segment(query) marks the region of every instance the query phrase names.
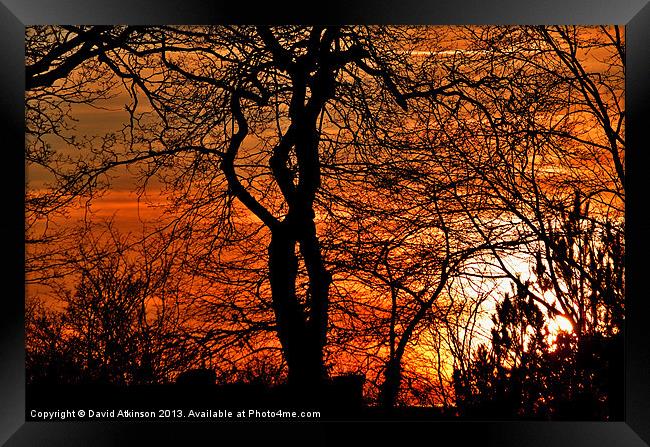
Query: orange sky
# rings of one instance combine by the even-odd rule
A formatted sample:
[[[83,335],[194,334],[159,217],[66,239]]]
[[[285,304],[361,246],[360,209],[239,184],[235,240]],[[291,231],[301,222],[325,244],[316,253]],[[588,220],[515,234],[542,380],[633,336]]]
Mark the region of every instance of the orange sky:
[[[134,179],[123,171],[121,175],[115,178],[110,190],[100,197],[94,199],[88,208],[81,204],[70,209],[67,218],[60,218],[56,223],[63,226],[74,225],[85,217],[92,216],[93,221],[111,219],[118,230],[126,233],[141,234],[143,225],[150,223],[160,223],[163,211],[162,205],[166,202],[156,185],[147,190],[148,200],[139,199],[133,191]],[[121,130],[123,123],[129,118],[124,106],[132,101],[121,88],[119,93],[109,100],[99,102],[96,106],[74,105],[71,113],[79,120],[75,123],[77,135],[101,135]],[[37,169],[27,169],[28,188],[35,190],[43,188],[49,177],[44,171]],[[551,330],[567,329],[566,322],[559,319],[551,323]],[[34,286],[28,286],[27,295],[40,293],[44,290]],[[531,273],[527,265],[517,266],[520,273],[525,275]],[[451,375],[451,365],[444,361],[447,375]],[[53,147],[61,147],[62,142],[52,139]],[[486,329],[491,324],[487,316],[484,322]],[[509,287],[509,282],[504,282],[504,287]],[[417,357],[412,351],[410,357]],[[433,361],[430,355],[428,361]]]

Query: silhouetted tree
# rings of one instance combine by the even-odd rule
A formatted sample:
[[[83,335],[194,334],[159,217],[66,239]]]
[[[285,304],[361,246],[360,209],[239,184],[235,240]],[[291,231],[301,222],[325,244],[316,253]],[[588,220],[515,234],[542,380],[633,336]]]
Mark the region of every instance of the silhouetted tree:
[[[150,240],[147,246],[133,246],[109,225],[104,232],[85,232],[83,239],[78,240],[80,255],[70,260],[76,281],[71,285],[69,279],[59,284],[57,310],[49,310],[45,301],[27,301],[27,368],[28,382],[140,384],[169,382],[179,372],[198,361],[197,346],[189,336],[191,315],[188,311],[184,289],[187,285],[178,274],[178,259],[163,238],[154,243]]]

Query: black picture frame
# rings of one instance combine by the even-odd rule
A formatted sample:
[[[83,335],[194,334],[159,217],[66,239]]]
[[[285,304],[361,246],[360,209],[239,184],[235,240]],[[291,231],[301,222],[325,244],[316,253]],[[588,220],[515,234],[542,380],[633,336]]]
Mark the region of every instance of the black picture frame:
[[[336,0],[300,7],[272,2],[257,4],[249,2],[215,1],[205,4],[199,0],[98,1],[0,0],[0,33],[1,37],[0,92],[4,178],[9,180],[2,195],[8,215],[1,219],[6,263],[0,296],[0,441],[9,446],[204,444],[220,444],[227,439],[226,431],[231,431],[237,444],[248,445],[255,441],[267,443],[276,440],[309,440],[294,433],[296,429],[310,429],[311,444],[332,443],[349,436],[348,431],[368,445],[379,444],[390,436],[406,441],[484,446],[641,446],[650,444],[650,333],[647,329],[650,306],[645,282],[650,225],[645,215],[648,160],[647,124],[650,120],[650,6],[647,0],[541,0],[525,2],[514,0],[485,1],[459,0],[441,3],[419,0],[359,0],[352,2]],[[508,422],[503,421],[367,422],[355,424],[332,422],[266,422],[252,430],[250,423],[228,423],[198,424],[163,422],[25,422],[24,317],[24,82],[24,27],[30,24],[118,24],[293,23],[299,24],[366,23],[419,24],[626,24],[626,62],[627,143],[626,162],[626,258],[627,280],[625,343],[625,418],[623,422]]]

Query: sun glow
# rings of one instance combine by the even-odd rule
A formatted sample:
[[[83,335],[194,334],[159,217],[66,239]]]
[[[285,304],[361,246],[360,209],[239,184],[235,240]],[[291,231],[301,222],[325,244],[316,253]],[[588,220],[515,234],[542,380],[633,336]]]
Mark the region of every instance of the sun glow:
[[[573,332],[573,325],[570,320],[563,316],[558,316],[551,320],[549,324],[549,328],[552,332],[557,333],[561,331],[568,332],[568,333]]]
[[[567,318],[563,316],[559,315],[549,320],[548,324],[548,328],[549,334],[547,338],[547,342],[551,345],[555,345],[559,334],[562,332],[569,334],[574,333],[574,328],[572,322]]]

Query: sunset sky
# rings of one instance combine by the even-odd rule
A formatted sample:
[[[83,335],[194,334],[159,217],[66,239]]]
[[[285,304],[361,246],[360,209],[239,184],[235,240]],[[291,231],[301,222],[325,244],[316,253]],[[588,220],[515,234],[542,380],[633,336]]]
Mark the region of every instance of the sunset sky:
[[[483,344],[490,344],[500,302],[516,293],[518,280],[546,315],[547,340],[552,346],[560,332],[574,333],[573,317],[588,331],[603,330],[610,320],[596,321],[610,310],[584,304],[608,292],[617,267],[600,268],[616,257],[624,216],[624,66],[616,49],[624,46],[623,31],[613,27],[541,28],[469,27],[394,27],[385,39],[379,29],[346,31],[328,50],[354,53],[355,45],[369,45],[378,59],[342,67],[334,79],[338,86],[317,113],[321,183],[311,211],[319,247],[327,268],[333,271],[329,320],[335,345],[325,347],[325,361],[333,374],[357,373],[366,375],[366,391],[377,397],[403,333],[412,337],[403,343],[405,402],[446,405],[453,401],[454,371]],[[27,302],[37,297],[53,308],[65,310],[63,290],[71,297],[93,261],[73,253],[85,243],[67,233],[89,223],[92,231],[102,235],[104,221],[134,244],[124,257],[144,271],[152,267],[136,248],[157,250],[137,241],[157,229],[165,261],[179,270],[171,275],[194,314],[186,317],[197,326],[183,329],[205,342],[201,360],[229,372],[258,361],[283,362],[273,327],[273,301],[267,273],[272,231],[235,192],[222,174],[224,154],[242,127],[231,91],[251,85],[242,103],[248,129],[233,165],[244,188],[278,221],[295,209],[271,160],[298,119],[292,113],[319,93],[316,81],[302,92],[306,98],[294,104],[290,93],[300,92],[288,68],[273,69],[276,55],[266,41],[230,30],[178,29],[159,42],[160,30],[139,34],[127,45],[106,51],[105,60],[92,59],[52,85],[26,92],[27,104],[53,117],[52,104],[70,112],[60,125],[65,139],[47,132],[42,138],[46,161],[26,163],[26,195],[34,205],[27,215],[29,238],[60,237],[49,244],[36,243],[26,246],[28,258],[38,268],[27,272]],[[91,168],[138,157],[144,160],[113,167],[97,177],[109,185],[93,197],[69,191],[94,184],[76,180],[70,159],[57,165],[56,156],[80,160]],[[290,251],[300,259],[294,284],[299,305],[307,312],[314,295],[313,269],[305,263],[302,241]],[[111,86],[100,99],[50,94],[95,74],[101,77],[85,86],[90,92]],[[291,188],[300,188],[309,170],[291,145],[283,166],[292,173]],[[301,33],[289,28],[282,46],[298,38],[290,49],[300,55],[309,47]],[[66,205],[51,212],[39,200],[68,194],[73,198]],[[153,157],[186,144],[193,150]],[[34,135],[27,135],[28,151],[40,147]],[[322,62],[306,72],[308,77],[330,65]],[[272,92],[265,101],[256,99],[257,89]],[[234,342],[237,330],[246,334],[241,346]],[[152,302],[160,302],[163,290],[152,291]],[[237,64],[259,71],[245,76]],[[141,90],[150,87],[156,108]],[[33,114],[27,124],[45,126]],[[231,38],[232,49],[220,42]]]

